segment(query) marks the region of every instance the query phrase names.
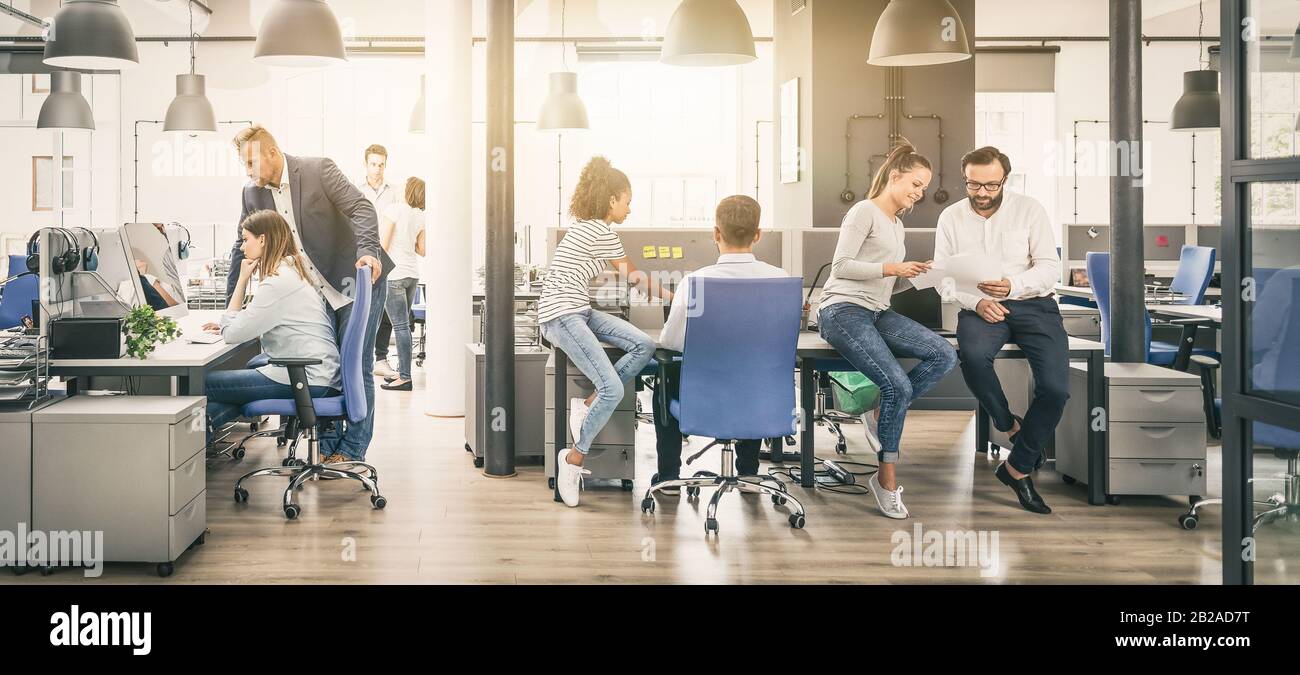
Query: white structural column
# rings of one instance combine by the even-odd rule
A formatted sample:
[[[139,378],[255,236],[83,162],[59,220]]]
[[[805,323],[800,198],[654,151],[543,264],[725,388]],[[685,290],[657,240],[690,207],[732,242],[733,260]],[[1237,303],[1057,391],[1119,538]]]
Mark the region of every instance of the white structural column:
[[[465,345],[472,340],[471,199],[472,3],[465,0],[426,0],[425,62],[426,84],[426,148],[431,158],[426,178],[426,229],[427,255],[422,261],[422,278],[426,280],[427,318],[426,358],[424,366],[429,416],[456,417],[465,415]]]

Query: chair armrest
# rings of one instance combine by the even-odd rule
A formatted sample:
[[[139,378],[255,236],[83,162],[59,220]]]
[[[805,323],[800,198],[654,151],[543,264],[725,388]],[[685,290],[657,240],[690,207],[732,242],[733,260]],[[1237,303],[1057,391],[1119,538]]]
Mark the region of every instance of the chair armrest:
[[[657,348],[654,354],[655,361],[661,366],[669,365],[681,362],[682,356],[681,352],[671,350],[662,348]]]
[[[1207,318],[1191,317],[1186,318],[1172,319],[1166,322],[1173,325],[1191,326],[1212,325],[1213,321]]]
[[[321,359],[301,359],[287,358],[285,359],[272,359],[268,361],[270,365],[285,367],[303,367],[322,364]]]
[[[1195,355],[1191,357],[1190,361],[1203,369],[1207,369],[1211,370],[1219,368],[1221,364],[1219,361],[1211,357],[1203,355]]]

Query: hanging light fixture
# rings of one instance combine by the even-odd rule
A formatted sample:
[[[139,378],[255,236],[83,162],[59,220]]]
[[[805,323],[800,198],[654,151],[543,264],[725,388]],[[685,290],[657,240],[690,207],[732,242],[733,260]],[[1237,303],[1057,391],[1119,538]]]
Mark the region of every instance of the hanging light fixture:
[[[81,73],[70,71],[56,71],[51,74],[50,92],[46,98],[39,113],[37,125],[37,129],[68,130],[95,130],[95,125],[91,108],[81,92]]]
[[[550,73],[549,78],[549,90],[538,117],[537,130],[542,131],[555,131],[586,130],[590,128],[589,119],[585,105],[577,93],[577,74],[568,70],[567,63],[567,47],[564,41],[566,25],[567,2],[562,2],[561,36],[562,62],[563,71]]]
[[[46,39],[43,62],[52,67],[83,70],[125,70],[138,65],[139,59],[132,26],[115,0],[67,0],[52,19]]]
[[[745,64],[756,60],[753,33],[745,13],[735,0],[683,0],[672,15],[665,35],[660,61],[665,64],[684,66],[729,66]]]
[[[332,65],[346,61],[341,29],[336,17],[324,0],[278,0],[265,17],[259,29],[254,52],[254,62],[269,66],[312,67]]]
[[[962,18],[948,0],[890,0],[876,25],[870,47],[868,63],[877,66],[921,66],[953,63],[971,58],[972,53]]]
[[[1220,128],[1220,111],[1219,72],[1208,69],[1208,64],[1202,59],[1202,69],[1184,73],[1184,92],[1174,107],[1171,117],[1170,129],[1175,131],[1196,132],[1207,131]],[[1200,23],[1197,42],[1198,58],[1200,58],[1204,21],[1203,2],[1199,2]]]
[[[205,94],[205,77],[195,73],[196,57],[195,53],[196,45],[193,23],[193,0],[186,0],[190,10],[190,73],[178,75],[176,85],[177,94],[167,110],[163,131],[195,133],[216,131],[216,122],[213,107]]]
[[[1288,60],[1292,62],[1300,62],[1300,25],[1297,25],[1289,53]]]
[[[425,133],[426,95],[426,75],[420,75],[420,96],[411,114],[409,124],[409,129],[410,133],[421,134]]]

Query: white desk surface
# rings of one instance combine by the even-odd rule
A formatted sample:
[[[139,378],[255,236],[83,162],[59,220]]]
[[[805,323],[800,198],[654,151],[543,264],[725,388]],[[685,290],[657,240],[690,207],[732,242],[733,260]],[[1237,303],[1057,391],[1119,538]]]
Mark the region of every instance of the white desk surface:
[[[1148,310],[1156,313],[1180,317],[1209,319],[1217,323],[1222,323],[1222,308],[1210,305],[1149,305]]]
[[[804,330],[799,333],[797,352],[800,356],[829,357],[838,356],[838,352],[818,333]],[[1069,350],[1104,350],[1104,345],[1099,342],[1073,337],[1069,337]],[[661,330],[646,330],[646,334],[658,345]],[[1004,351],[1019,351],[1019,347],[1013,344],[1009,344],[1004,347]],[[957,341],[955,337],[950,337],[946,339],[955,347],[957,347]]]
[[[1091,287],[1077,286],[1073,286],[1062,284],[1057,284],[1054,289],[1058,294],[1087,299],[1092,299],[1094,294]],[[1206,288],[1206,297],[1220,297],[1222,292],[1220,288]]]
[[[115,359],[70,359],[52,360],[49,365],[53,368],[138,367],[156,367],[187,368],[204,367],[232,351],[239,349],[244,345],[234,345],[221,342],[214,344],[190,344],[185,337],[202,334],[202,326],[208,322],[217,323],[224,312],[220,310],[191,310],[187,316],[176,320],[183,334],[173,342],[159,346],[147,359],[142,360],[130,357]]]

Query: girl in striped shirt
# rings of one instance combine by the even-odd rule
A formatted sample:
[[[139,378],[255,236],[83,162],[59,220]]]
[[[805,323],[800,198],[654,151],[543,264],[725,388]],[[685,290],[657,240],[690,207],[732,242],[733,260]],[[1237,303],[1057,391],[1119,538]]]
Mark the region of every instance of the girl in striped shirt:
[[[624,395],[624,384],[639,374],[652,359],[655,345],[647,335],[626,321],[591,308],[589,283],[610,265],[631,285],[643,285],[648,293],[671,303],[672,293],[657,283],[653,289],[647,276],[637,270],[625,252],[621,240],[610,225],[623,223],[630,212],[631,186],[626,174],[612,167],[605,157],[594,157],[584,169],[571,201],[570,213],[577,221],[565,234],[551,260],[539,302],[539,319],[542,335],[596,385],[594,393],[586,399],[572,399],[569,403],[569,423],[574,445],[559,452],[556,480],[561,499],[570,507],[578,506],[582,475],[591,473],[582,467],[593,440],[609,420]],[[626,353],[613,364],[606,355],[602,343],[617,347]]]

